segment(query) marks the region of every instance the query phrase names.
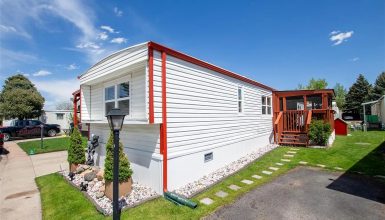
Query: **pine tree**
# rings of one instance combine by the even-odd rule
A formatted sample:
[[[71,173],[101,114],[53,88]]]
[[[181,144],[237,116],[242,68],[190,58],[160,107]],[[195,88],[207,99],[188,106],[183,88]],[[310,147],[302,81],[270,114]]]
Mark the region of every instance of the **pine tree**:
[[[385,96],[385,72],[382,72],[377,78],[374,85],[372,94],[372,98],[373,100],[377,100],[383,96],[384,94]]]
[[[372,89],[371,85],[365,78],[362,74],[360,74],[355,83],[351,86],[347,95],[346,96],[345,110],[352,110],[358,113],[363,113],[362,107],[361,104],[365,102],[370,101],[371,97],[371,93]],[[370,111],[368,107],[367,111],[367,115]]]
[[[104,177],[106,181],[113,181],[113,159],[114,155],[113,151],[114,147],[114,139],[113,134],[114,133],[110,132],[110,135],[106,145],[106,155],[104,167]],[[123,150],[123,145],[120,141],[119,144],[119,182],[123,182],[128,181],[130,177],[131,177],[133,172],[131,168],[130,169],[130,164]]]
[[[68,149],[68,155],[67,160],[69,163],[76,164],[81,164],[85,163],[86,159],[85,154],[85,150],[82,144],[82,138],[79,129],[76,127],[75,127],[72,132],[70,138],[70,145]]]

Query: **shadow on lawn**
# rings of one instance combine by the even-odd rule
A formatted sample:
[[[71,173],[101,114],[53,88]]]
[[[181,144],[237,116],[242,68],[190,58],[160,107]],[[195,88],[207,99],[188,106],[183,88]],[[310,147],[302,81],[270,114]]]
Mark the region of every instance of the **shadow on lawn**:
[[[385,181],[380,181],[366,175],[361,175],[362,173],[367,174],[372,176],[376,175],[380,175],[385,176],[385,141],[376,148],[355,164],[348,170],[326,187],[329,189],[335,190],[368,199],[385,204]]]

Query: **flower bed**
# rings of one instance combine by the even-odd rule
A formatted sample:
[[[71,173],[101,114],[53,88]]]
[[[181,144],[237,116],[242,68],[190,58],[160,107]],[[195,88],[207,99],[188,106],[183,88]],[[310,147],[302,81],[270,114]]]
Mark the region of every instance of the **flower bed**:
[[[105,182],[103,178],[103,173],[98,166],[93,167],[86,165],[79,165],[77,171],[72,178],[69,175],[69,171],[64,171],[60,173],[65,177],[65,179],[78,189],[83,191],[87,198],[96,206],[97,210],[106,215],[112,214],[112,201],[104,195],[105,187]],[[137,182],[133,182],[132,187],[132,192],[121,199],[124,199],[122,209],[125,209],[136,206],[144,202],[155,198],[159,196],[154,190],[149,187],[142,185]],[[88,185],[85,187],[81,186]]]

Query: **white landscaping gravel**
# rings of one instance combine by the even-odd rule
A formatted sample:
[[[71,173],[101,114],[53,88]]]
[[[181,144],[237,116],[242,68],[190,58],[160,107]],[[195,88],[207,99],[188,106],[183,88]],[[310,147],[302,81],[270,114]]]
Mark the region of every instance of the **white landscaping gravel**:
[[[149,187],[141,185],[137,182],[133,182],[132,187],[132,192],[127,196],[125,198],[127,205],[123,207],[123,209],[137,205],[143,202],[148,200],[159,196],[154,190]],[[88,182],[87,193],[90,198],[102,209],[103,214],[108,215],[112,214],[112,201],[103,194],[102,198],[97,198],[97,195],[100,194],[100,189],[104,187],[104,180],[98,181],[96,177],[93,181]],[[82,182],[86,182],[83,176],[76,173],[72,182],[75,185],[79,187]],[[64,171],[60,173],[69,181],[71,181],[68,175],[68,171]]]
[[[261,156],[279,146],[278,145],[270,144],[251,153],[233,162],[228,165],[202,177],[202,178],[198,180],[188,184],[176,190],[175,189],[175,193],[189,198],[201,191],[214,184],[226,177],[238,171]]]

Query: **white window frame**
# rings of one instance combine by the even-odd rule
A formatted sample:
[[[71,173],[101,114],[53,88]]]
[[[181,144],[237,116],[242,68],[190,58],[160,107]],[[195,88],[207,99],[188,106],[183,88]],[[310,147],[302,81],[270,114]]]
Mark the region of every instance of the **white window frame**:
[[[237,89],[237,113],[240,114],[244,113],[244,90],[242,86],[238,86]],[[241,91],[241,96],[239,96],[239,91]],[[241,105],[238,104],[241,103]]]
[[[262,105],[261,111],[262,115],[271,115],[272,113],[272,98],[269,96],[264,96],[264,94],[261,98],[261,107]],[[264,105],[262,99],[266,100],[265,101],[265,103]],[[263,109],[265,109],[265,113],[263,113]],[[267,103],[269,103],[268,100],[270,100],[270,104]],[[270,108],[270,112],[269,114],[269,110]]]
[[[118,102],[121,101],[125,100],[129,100],[129,108],[128,115],[126,115],[125,119],[130,119],[132,114],[132,105],[131,101],[132,93],[131,74],[130,75],[130,76],[122,78],[117,79],[104,84],[103,89],[103,95],[102,99],[103,105],[104,115],[106,115],[107,114],[106,109],[106,103],[110,102],[114,102],[114,107],[117,108],[118,106]],[[118,98],[118,86],[123,83],[128,83],[129,85],[129,96],[127,97],[122,98]],[[109,100],[105,100],[106,92],[106,88],[108,88],[109,87],[114,87],[114,99]]]

